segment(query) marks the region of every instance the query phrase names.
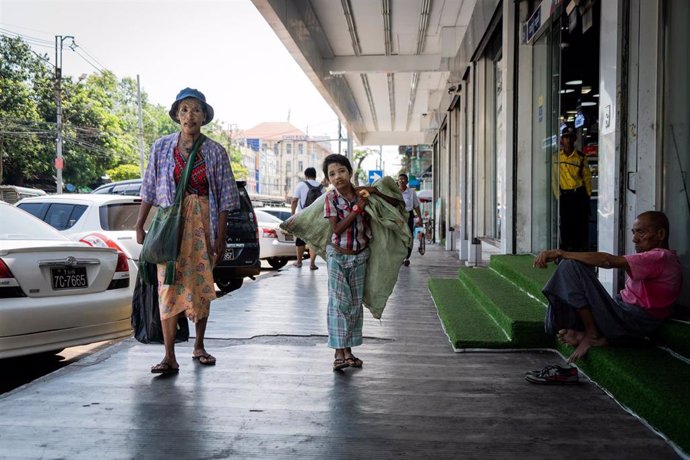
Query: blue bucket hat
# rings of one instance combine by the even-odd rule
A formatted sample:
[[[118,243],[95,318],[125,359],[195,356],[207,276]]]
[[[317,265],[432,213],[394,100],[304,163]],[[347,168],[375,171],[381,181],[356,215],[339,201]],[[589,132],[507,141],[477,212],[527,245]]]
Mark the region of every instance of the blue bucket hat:
[[[185,99],[192,98],[197,99],[201,104],[206,116],[205,120],[202,125],[206,125],[212,121],[214,117],[214,109],[206,101],[204,94],[197,90],[187,87],[179,92],[169,112],[171,119],[177,123],[179,123],[179,119],[177,116],[178,107],[180,102]]]

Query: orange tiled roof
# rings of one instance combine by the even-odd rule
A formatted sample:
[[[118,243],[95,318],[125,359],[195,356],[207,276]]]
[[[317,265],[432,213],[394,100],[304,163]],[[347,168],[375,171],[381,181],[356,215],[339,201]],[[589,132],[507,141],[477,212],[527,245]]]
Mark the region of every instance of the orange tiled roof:
[[[306,134],[288,122],[265,122],[246,130],[241,133],[241,137],[246,138],[256,138],[264,140],[280,140],[287,136],[306,136]]]

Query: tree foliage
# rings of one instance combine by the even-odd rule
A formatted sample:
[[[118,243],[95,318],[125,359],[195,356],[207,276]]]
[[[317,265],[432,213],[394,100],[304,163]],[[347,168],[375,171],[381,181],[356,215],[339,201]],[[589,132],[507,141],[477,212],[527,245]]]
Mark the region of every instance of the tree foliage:
[[[136,80],[128,77],[119,80],[113,72],[103,71],[78,78],[66,77],[61,78],[61,96],[63,116],[63,181],[79,187],[97,186],[106,173],[113,179],[139,177],[140,148],[144,150],[144,157],[148,158],[150,147],[158,137],[179,131],[179,125],[170,119],[167,107],[150,103],[147,93],[141,92],[143,127],[143,143],[140,135]],[[55,188],[54,160],[56,155],[57,114],[55,70],[46,56],[37,56],[21,38],[0,37],[0,183],[37,186],[50,190]],[[228,145],[228,136],[219,123],[213,122],[203,129],[205,133],[224,145]],[[246,172],[238,150],[231,148],[229,152],[233,169],[239,177]]]
[[[113,182],[118,181],[132,179],[136,179],[141,177],[140,166],[137,164],[122,164],[114,168],[107,170],[106,173]]]
[[[366,184],[367,182],[366,174],[362,167],[363,162],[369,154],[371,152],[368,150],[361,150],[355,149],[353,152],[353,158],[355,165],[353,174],[354,178],[354,186],[360,186],[360,180],[362,184]]]

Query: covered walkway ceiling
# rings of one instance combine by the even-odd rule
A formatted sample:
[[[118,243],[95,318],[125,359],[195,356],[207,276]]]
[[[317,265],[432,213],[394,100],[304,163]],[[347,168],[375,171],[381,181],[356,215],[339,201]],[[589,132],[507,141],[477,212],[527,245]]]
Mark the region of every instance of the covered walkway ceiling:
[[[312,82],[349,130],[355,141],[361,145],[414,145],[428,142],[427,130],[434,125],[432,114],[460,77],[453,65],[477,0],[251,0]]]

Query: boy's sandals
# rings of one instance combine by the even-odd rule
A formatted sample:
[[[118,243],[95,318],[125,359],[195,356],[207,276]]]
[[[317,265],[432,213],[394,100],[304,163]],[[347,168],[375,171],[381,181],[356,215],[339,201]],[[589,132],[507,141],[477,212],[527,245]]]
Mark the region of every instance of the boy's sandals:
[[[301,268],[302,267],[302,263],[300,262],[296,262],[291,265],[297,268]]]
[[[336,371],[346,368],[350,366],[346,359],[342,358],[336,358],[333,363],[333,370]]]
[[[208,353],[204,353],[199,355],[194,355],[192,356],[193,360],[198,360],[200,364],[210,366],[212,366],[216,364],[216,360],[213,356]]]
[[[361,368],[363,364],[363,361],[353,355],[349,356],[351,357],[345,358],[345,360],[348,364],[350,367]]]
[[[179,367],[175,368],[170,365],[169,363],[165,362],[160,363],[151,367],[151,373],[158,374],[175,374],[179,373]]]
[[[315,265],[311,265],[310,268],[310,270],[318,270],[319,267]]]

